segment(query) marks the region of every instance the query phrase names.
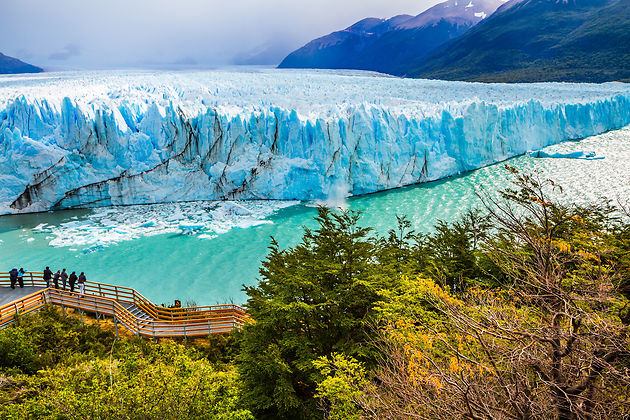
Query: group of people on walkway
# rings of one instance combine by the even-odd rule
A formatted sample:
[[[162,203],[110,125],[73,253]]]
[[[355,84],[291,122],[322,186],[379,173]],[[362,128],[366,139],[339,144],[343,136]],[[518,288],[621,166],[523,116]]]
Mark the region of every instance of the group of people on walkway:
[[[47,266],[43,273],[43,277],[46,283],[46,287],[67,290],[68,285],[70,292],[74,292],[75,288],[75,285],[78,285],[78,290],[80,294],[85,294],[86,277],[83,271],[77,276],[76,272],[74,271],[69,275],[65,268],[54,273]],[[20,288],[24,288],[24,274],[27,272],[22,268],[21,269],[14,268],[9,272],[11,288],[14,289],[18,283]],[[59,285],[61,279],[61,287]]]

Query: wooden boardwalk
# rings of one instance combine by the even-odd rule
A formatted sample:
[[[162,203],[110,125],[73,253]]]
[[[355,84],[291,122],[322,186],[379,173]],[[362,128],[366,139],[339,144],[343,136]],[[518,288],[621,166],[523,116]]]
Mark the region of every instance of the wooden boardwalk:
[[[0,307],[25,297],[33,293],[40,291],[44,289],[43,287],[33,286],[25,286],[22,290],[22,288],[17,287],[13,290],[8,286],[0,287]]]
[[[14,322],[15,317],[39,310],[47,304],[76,309],[93,314],[98,317],[109,317],[114,320],[116,331],[119,325],[129,330],[136,335],[155,338],[174,337],[189,337],[204,336],[229,332],[251,321],[243,308],[237,305],[223,305],[180,308],[166,308],[155,305],[134,289],[94,282],[86,282],[84,295],[66,290],[47,288],[41,273],[27,273],[24,278],[25,288],[11,289],[8,273],[0,273],[0,329]]]

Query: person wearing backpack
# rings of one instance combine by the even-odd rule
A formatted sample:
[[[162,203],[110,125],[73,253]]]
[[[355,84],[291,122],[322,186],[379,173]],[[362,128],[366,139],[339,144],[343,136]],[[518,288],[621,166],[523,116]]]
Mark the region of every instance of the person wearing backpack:
[[[65,268],[64,267],[60,275],[62,282],[63,290],[66,290],[66,285],[68,277],[68,275]]]
[[[46,267],[46,268],[43,273],[43,279],[44,279],[46,283],[46,287],[49,288],[51,287],[52,272],[49,267]]]
[[[24,278],[23,280],[24,275],[26,272],[23,268],[19,268],[21,269],[18,272],[18,277],[17,277],[20,288],[24,288]]]
[[[54,286],[55,289],[59,289],[59,281],[61,273],[61,270],[59,270],[54,274],[53,278],[53,282]]]
[[[76,282],[78,278],[76,274],[77,273],[73,271],[70,275],[69,278],[70,291],[74,293],[74,289],[75,283]]]
[[[12,289],[15,289],[15,286],[18,280],[18,272],[17,268],[13,268],[9,273],[10,279],[10,285]]]
[[[79,293],[82,295],[86,294],[85,293],[85,287],[86,277],[83,271],[81,273],[78,278],[78,283]]]

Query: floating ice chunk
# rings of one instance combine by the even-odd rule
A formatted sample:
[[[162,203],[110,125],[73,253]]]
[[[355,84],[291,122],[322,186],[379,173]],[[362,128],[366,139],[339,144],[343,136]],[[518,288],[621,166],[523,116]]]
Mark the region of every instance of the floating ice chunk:
[[[87,254],[103,250],[106,248],[102,245],[96,245],[87,248],[82,251],[83,254]]]
[[[596,156],[595,152],[584,151],[580,152],[562,153],[558,152],[554,153],[548,153],[540,150],[528,153],[533,157],[538,158],[565,158],[574,159],[595,160],[604,159],[604,156]]]
[[[202,235],[198,235],[197,238],[202,239],[213,239],[217,237],[219,235],[213,234],[200,234]]]
[[[206,226],[202,224],[196,225],[186,225],[180,224],[179,227],[183,234],[190,235],[191,235],[203,230]]]

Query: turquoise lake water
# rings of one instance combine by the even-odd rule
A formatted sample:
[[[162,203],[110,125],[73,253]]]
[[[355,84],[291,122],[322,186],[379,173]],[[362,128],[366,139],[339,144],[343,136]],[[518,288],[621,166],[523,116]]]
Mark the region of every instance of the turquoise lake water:
[[[7,271],[14,266],[23,267],[27,270],[40,271],[47,265],[54,269],[66,268],[72,271],[85,271],[89,280],[111,283],[135,288],[156,303],[166,303],[178,299],[203,304],[234,302],[241,304],[247,299],[241,289],[243,284],[256,284],[260,262],[265,258],[271,235],[283,246],[295,245],[300,238],[303,226],[314,226],[312,219],[316,212],[313,203],[279,203],[275,202],[229,203],[205,202],[68,211],[0,217],[0,271]],[[395,215],[407,215],[419,231],[429,231],[438,219],[452,221],[466,210],[480,205],[474,191],[482,188],[491,193],[507,187],[510,178],[502,163],[456,177],[443,180],[330,203],[363,212],[362,224],[371,226],[384,233],[395,225]],[[563,186],[562,201],[582,203],[603,198],[626,201],[630,198],[630,127],[581,140],[548,147],[545,151],[593,151],[606,159],[590,160],[520,157],[510,160],[508,164],[524,171],[540,170]]]

